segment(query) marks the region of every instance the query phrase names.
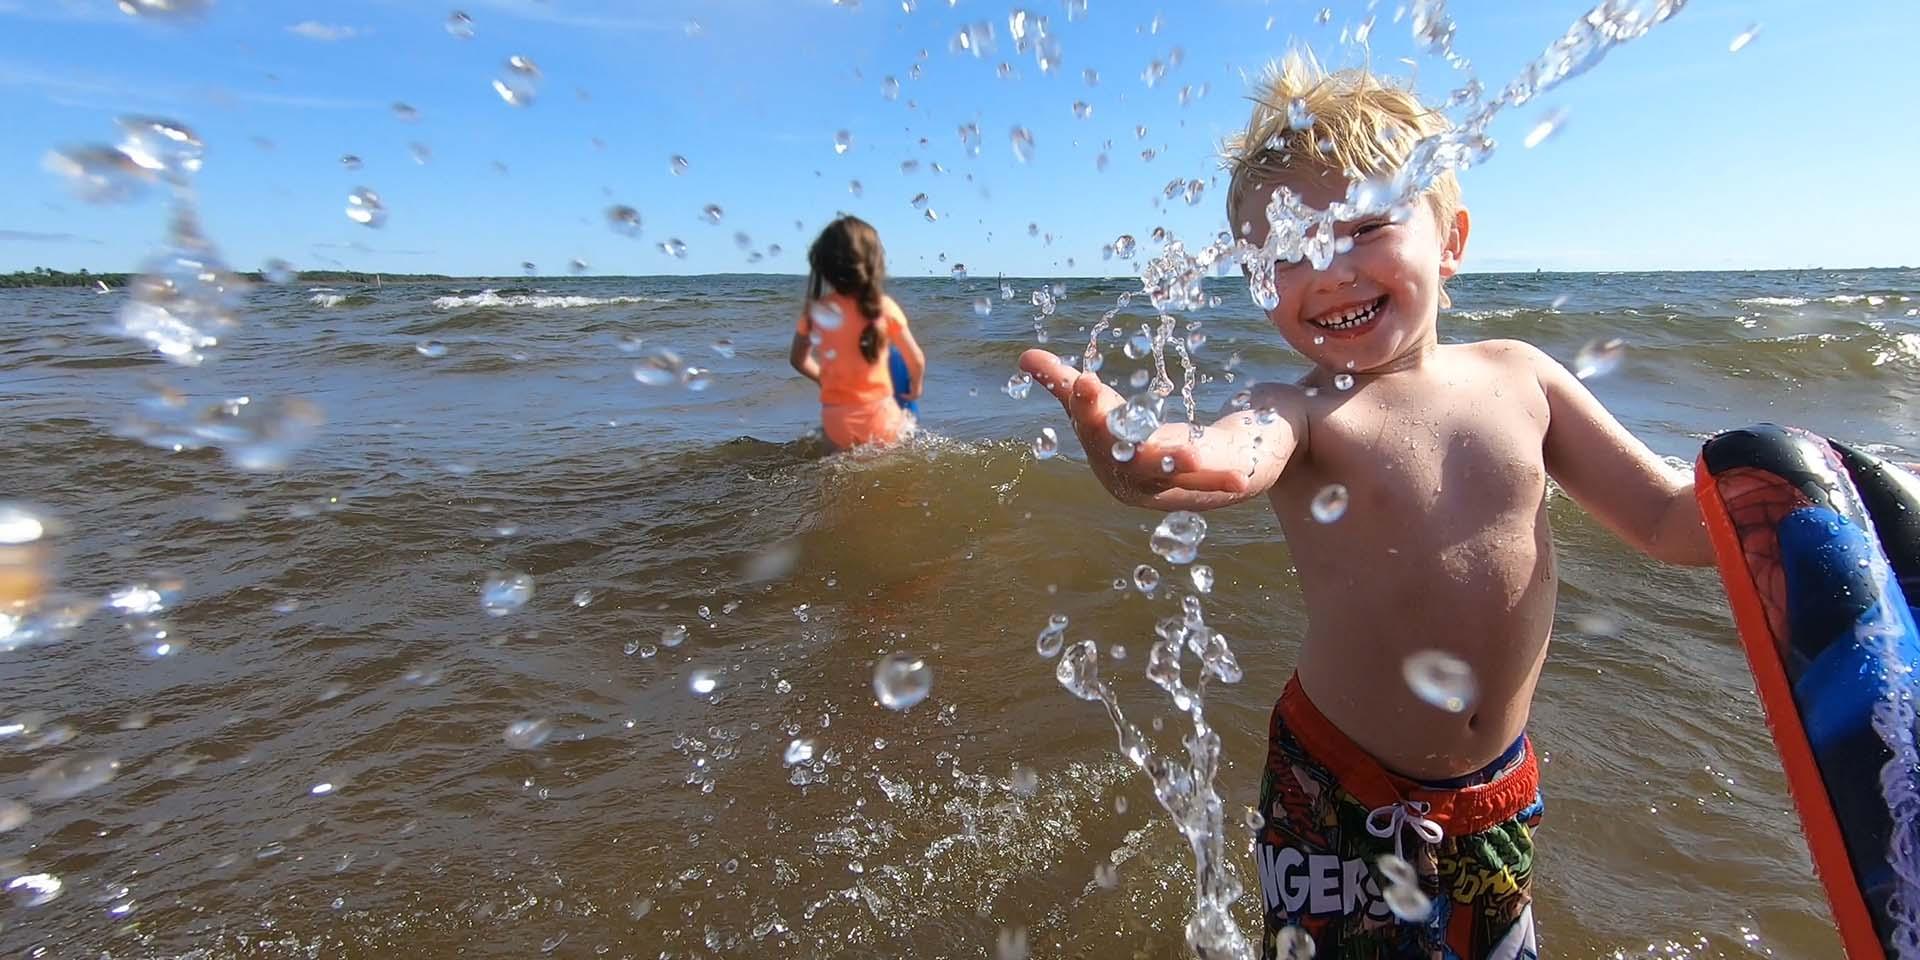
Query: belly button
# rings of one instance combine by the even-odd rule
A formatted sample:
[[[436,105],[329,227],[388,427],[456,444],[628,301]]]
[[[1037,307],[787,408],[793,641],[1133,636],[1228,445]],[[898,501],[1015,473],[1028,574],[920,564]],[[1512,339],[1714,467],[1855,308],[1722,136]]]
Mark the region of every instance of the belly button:
[[[1469,716],[1467,720],[1467,726],[1469,730],[1477,730],[1478,716],[1476,713]]]

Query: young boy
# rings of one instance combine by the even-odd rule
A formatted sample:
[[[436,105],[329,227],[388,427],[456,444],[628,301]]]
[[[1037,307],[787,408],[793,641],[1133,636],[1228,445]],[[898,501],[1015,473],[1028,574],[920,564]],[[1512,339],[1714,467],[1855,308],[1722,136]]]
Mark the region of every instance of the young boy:
[[[1273,712],[1257,851],[1270,957],[1277,932],[1297,924],[1316,940],[1319,957],[1533,958],[1538,952],[1531,911],[1532,828],[1542,813],[1536,762],[1524,730],[1551,631],[1557,584],[1545,496],[1548,476],[1622,538],[1662,562],[1709,565],[1713,554],[1689,483],[1634,437],[1558,362],[1517,340],[1440,345],[1435,331],[1446,280],[1459,270],[1470,226],[1455,180],[1446,175],[1401,223],[1384,216],[1338,226],[1353,245],[1322,271],[1300,262],[1276,265],[1279,301],[1267,318],[1314,367],[1299,382],[1256,385],[1250,411],[1230,413],[1192,441],[1187,424],[1162,425],[1125,463],[1114,460],[1107,416],[1123,396],[1045,351],[1027,351],[1020,364],[1064,403],[1097,477],[1120,501],[1160,510],[1209,510],[1266,494],[1289,542],[1310,617],[1295,671]],[[1330,74],[1296,54],[1269,75],[1245,135],[1229,141],[1229,220],[1250,244],[1265,242],[1267,198],[1284,186],[1319,210],[1344,197],[1350,176],[1390,173],[1413,142],[1446,124],[1408,92],[1355,69]],[[1350,497],[1344,516],[1319,523],[1309,507],[1319,492],[1337,483]],[[1458,680],[1439,693],[1408,682],[1435,665]],[[1403,868],[1388,853],[1406,861],[1432,908],[1409,896]],[[1314,115],[1310,130],[1288,130],[1289,103]]]

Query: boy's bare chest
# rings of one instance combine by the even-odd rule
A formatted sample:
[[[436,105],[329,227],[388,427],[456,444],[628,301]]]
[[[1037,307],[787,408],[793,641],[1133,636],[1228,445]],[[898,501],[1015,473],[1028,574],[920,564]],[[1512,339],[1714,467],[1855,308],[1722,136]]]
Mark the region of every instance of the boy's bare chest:
[[[1529,397],[1524,391],[1476,385],[1472,388],[1401,395],[1386,390],[1355,396],[1310,421],[1310,453],[1302,479],[1318,488],[1332,482],[1346,486],[1356,505],[1364,500],[1393,513],[1456,510],[1475,515],[1537,506],[1545,481],[1543,446],[1546,427],[1544,398]]]

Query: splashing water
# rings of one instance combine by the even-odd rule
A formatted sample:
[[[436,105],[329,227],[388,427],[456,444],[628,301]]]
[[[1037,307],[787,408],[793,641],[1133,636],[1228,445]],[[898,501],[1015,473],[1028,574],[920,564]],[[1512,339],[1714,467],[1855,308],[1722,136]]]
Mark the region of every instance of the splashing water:
[[[1408,656],[1403,663],[1403,677],[1409,688],[1425,702],[1451,713],[1462,713],[1471,707],[1477,694],[1477,682],[1470,666],[1454,655],[1439,650],[1423,650]]]
[[[481,606],[490,617],[502,617],[517,611],[529,601],[534,591],[534,579],[526,573],[508,573],[491,574],[481,589]]]
[[[1219,765],[1221,742],[1204,717],[1205,692],[1212,682],[1237,683],[1242,673],[1224,637],[1205,623],[1200,597],[1191,594],[1182,599],[1183,617],[1163,619],[1155,628],[1160,638],[1151,648],[1146,673],[1192,719],[1192,733],[1183,740],[1186,753],[1181,763],[1157,754],[1149,738],[1126,718],[1109,683],[1099,675],[1097,645],[1086,639],[1065,648],[1055,668],[1055,679],[1074,697],[1103,704],[1115,729],[1121,753],[1151,779],[1156,799],[1189,843],[1195,860],[1195,901],[1186,926],[1186,941],[1197,957],[1251,960],[1257,953],[1233,920],[1230,907],[1243,893],[1227,851],[1224,803],[1213,786]],[[1205,533],[1204,521],[1194,514],[1171,514],[1151,540],[1155,553],[1185,557],[1174,562],[1191,562]],[[1182,651],[1191,651],[1201,664],[1197,685],[1189,688],[1183,679]]]
[[[1574,357],[1573,368],[1575,376],[1582,381],[1605,376],[1617,369],[1625,357],[1626,349],[1625,341],[1619,338],[1594,339],[1583,346]]]
[[[214,331],[236,325],[235,306],[244,283],[227,268],[200,229],[194,209],[184,201],[177,206],[172,220],[168,247],[144,265],[143,273],[129,284],[129,297],[116,315],[116,334],[146,343],[168,361],[187,366],[198,366],[205,358],[203,351],[220,343]]]
[[[877,698],[883,706],[896,711],[905,711],[922,701],[930,692],[933,676],[931,667],[917,655],[896,651],[883,657],[876,667],[873,678],[873,686]]]
[[[510,106],[523,107],[531,105],[538,94],[542,76],[541,72],[531,59],[520,55],[513,55],[507,59],[500,74],[492,82],[492,87],[501,99]]]
[[[1315,495],[1310,504],[1310,512],[1314,520],[1323,524],[1329,524],[1335,522],[1344,516],[1349,504],[1349,496],[1347,488],[1340,484],[1328,484]]]
[[[1044,460],[1054,457],[1058,451],[1058,438],[1055,430],[1050,427],[1043,427],[1038,436],[1032,441],[1031,448],[1036,459]]]
[[[349,194],[344,212],[348,219],[368,227],[377,228],[384,226],[387,218],[387,210],[377,193],[362,186]]]
[[[504,729],[503,738],[506,745],[514,749],[525,750],[534,750],[544,745],[551,737],[554,731],[550,721],[543,719],[525,719],[510,724]]]

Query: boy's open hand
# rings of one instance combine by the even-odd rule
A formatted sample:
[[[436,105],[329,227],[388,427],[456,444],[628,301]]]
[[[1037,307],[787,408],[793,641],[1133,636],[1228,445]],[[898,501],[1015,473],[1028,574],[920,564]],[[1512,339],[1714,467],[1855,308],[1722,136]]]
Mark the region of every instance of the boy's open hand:
[[[1240,494],[1248,491],[1247,456],[1233,456],[1205,441],[1193,442],[1188,424],[1163,424],[1146,440],[1137,445],[1133,458],[1122,462],[1112,455],[1117,438],[1108,424],[1109,414],[1126,403],[1126,398],[1100,381],[1096,373],[1077,371],[1049,351],[1026,350],[1019,365],[1062,403],[1097,478],[1117,499],[1133,504],[1154,506],[1159,494],[1172,489]],[[1172,471],[1165,469],[1170,457]]]

